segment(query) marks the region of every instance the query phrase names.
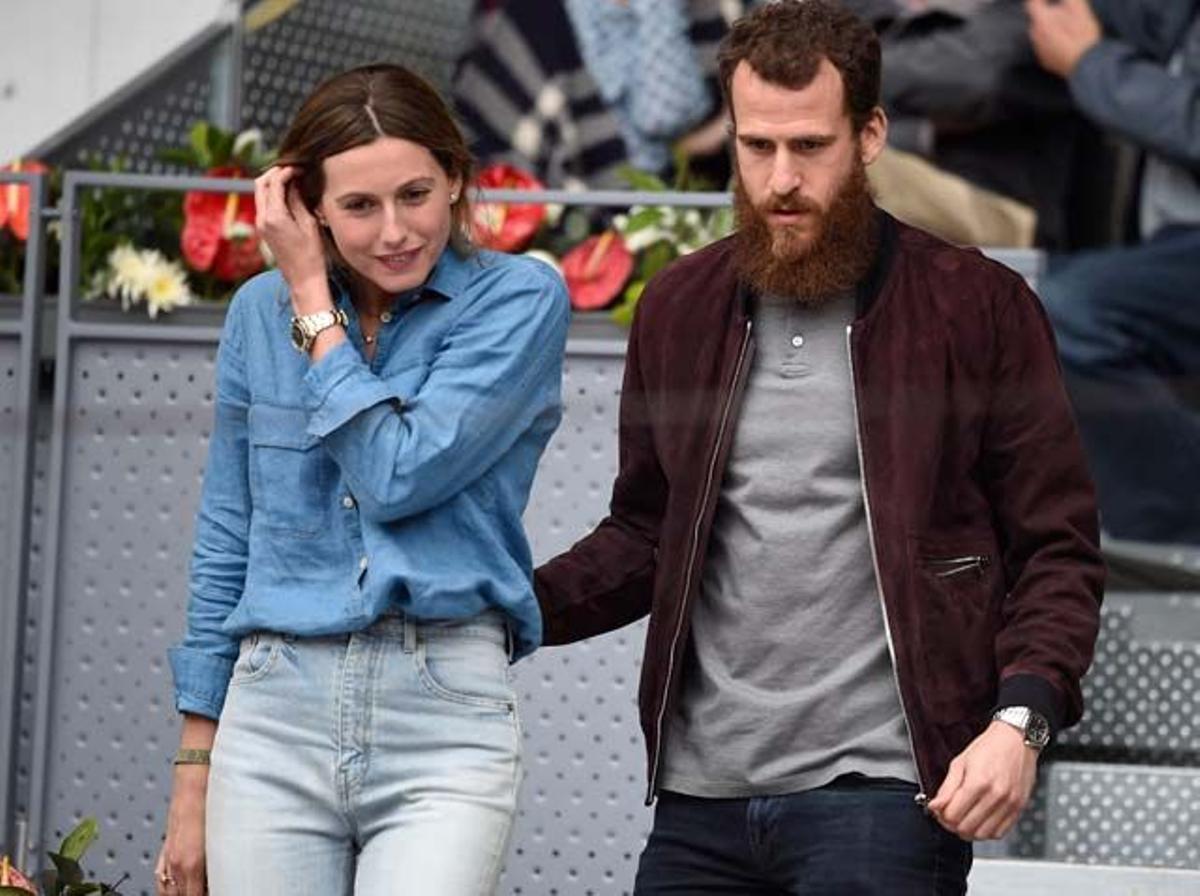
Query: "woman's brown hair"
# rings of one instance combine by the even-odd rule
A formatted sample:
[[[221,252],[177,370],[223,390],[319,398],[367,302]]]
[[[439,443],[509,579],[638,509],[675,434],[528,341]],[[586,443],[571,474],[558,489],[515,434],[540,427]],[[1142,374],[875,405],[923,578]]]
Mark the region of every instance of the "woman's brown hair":
[[[322,163],[328,157],[372,142],[383,136],[404,139],[427,148],[449,179],[460,178],[463,186],[452,206],[451,246],[462,255],[468,253],[471,215],[469,192],[475,165],[463,135],[445,102],[428,82],[405,67],[395,64],[377,63],[348,70],[324,80],[302,103],[281,143],[277,164],[301,167],[300,196],[310,211],[317,207],[325,187]],[[333,259],[339,257],[326,233],[326,243]]]

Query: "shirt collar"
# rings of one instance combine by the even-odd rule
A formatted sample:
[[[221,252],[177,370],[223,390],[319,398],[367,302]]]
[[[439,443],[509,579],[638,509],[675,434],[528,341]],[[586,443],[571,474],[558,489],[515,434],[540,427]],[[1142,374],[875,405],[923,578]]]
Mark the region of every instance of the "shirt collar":
[[[401,307],[414,304],[426,298],[447,301],[455,299],[465,291],[472,277],[471,267],[475,260],[474,255],[461,256],[452,246],[446,246],[424,285],[398,294],[393,298],[393,307]],[[329,274],[337,306],[345,308],[351,304],[348,273],[334,267]]]
[[[423,292],[425,296],[453,300],[465,291],[473,276],[472,269],[476,259],[474,255],[463,256],[450,245],[443,252],[422,290],[418,290],[418,295]]]

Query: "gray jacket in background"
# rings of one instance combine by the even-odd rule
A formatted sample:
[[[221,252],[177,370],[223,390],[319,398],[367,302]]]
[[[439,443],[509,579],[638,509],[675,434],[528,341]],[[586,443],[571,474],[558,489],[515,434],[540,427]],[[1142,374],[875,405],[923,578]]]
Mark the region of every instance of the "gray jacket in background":
[[[1089,0],[1105,27],[1107,35],[1084,55],[1069,79],[1070,90],[1080,109],[1095,123],[1129,140],[1148,154],[1142,183],[1141,230],[1145,237],[1168,225],[1200,226],[1200,0]]]

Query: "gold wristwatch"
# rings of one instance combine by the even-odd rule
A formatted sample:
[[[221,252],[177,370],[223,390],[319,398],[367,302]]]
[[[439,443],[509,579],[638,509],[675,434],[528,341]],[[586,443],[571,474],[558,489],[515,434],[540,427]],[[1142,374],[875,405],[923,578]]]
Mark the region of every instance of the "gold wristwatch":
[[[348,323],[348,317],[344,311],[335,308],[310,314],[292,317],[290,332],[292,342],[296,349],[305,353],[309,352],[317,336],[323,331],[331,327],[339,325],[345,327]]]

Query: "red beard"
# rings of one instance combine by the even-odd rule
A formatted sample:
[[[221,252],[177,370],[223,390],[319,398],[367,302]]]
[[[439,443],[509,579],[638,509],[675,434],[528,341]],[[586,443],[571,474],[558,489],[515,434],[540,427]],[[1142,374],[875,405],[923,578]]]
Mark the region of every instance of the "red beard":
[[[734,242],[734,264],[739,275],[760,293],[794,299],[804,304],[817,304],[851,290],[865,275],[875,255],[878,243],[875,209],[863,163],[858,159],[824,212],[814,201],[797,196],[773,197],[764,208],[756,207],[738,180],[734,185],[734,206],[738,228]],[[796,226],[774,227],[766,217],[770,211],[804,211],[815,217],[815,236],[807,241]]]

